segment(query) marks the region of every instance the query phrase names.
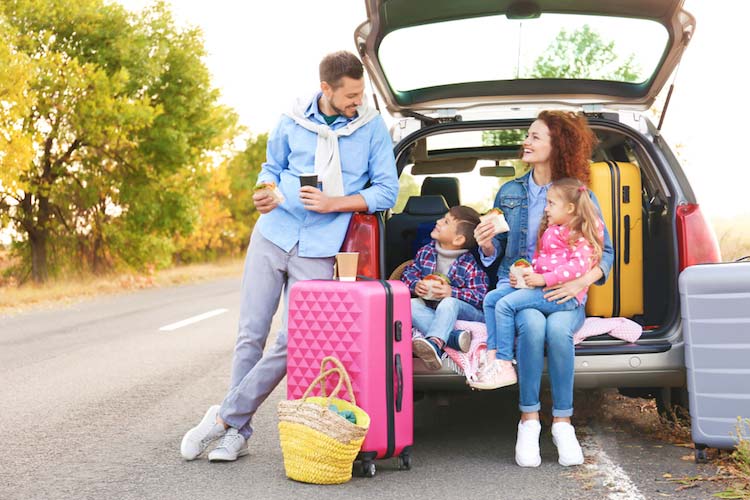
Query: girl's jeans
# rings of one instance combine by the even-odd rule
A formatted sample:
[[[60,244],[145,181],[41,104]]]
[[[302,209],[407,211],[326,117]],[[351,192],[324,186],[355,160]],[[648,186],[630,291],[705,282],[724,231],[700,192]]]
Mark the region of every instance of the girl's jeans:
[[[412,323],[426,337],[437,337],[447,343],[450,334],[453,330],[456,320],[477,321],[481,322],[484,318],[482,311],[467,303],[452,297],[448,297],[441,300],[435,309],[430,308],[422,298],[411,298]]]
[[[506,360],[512,360],[515,335],[515,327],[505,331],[498,331],[496,324],[496,314],[495,309],[498,302],[506,296],[517,290],[512,287],[507,279],[503,279],[498,282],[497,287],[486,295],[483,303],[484,319],[486,323],[487,333],[487,350],[497,350],[496,358]]]

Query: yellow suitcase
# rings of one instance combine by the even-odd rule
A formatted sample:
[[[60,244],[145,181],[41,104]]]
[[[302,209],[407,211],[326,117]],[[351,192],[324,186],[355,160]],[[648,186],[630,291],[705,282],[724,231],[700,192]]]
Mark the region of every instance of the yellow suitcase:
[[[643,314],[643,257],[642,190],[640,169],[631,163],[608,161],[592,163],[590,187],[597,197],[602,211],[603,219],[611,237],[615,253],[614,263],[608,279],[603,286],[594,285],[589,288],[586,312],[588,316],[615,317],[631,317]]]

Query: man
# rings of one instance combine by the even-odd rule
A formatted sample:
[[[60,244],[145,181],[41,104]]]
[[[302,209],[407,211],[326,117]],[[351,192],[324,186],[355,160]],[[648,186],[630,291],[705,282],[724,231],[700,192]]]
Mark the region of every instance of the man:
[[[181,444],[181,455],[188,460],[196,459],[216,439],[222,439],[209,455],[209,461],[232,461],[248,453],[247,440],[253,432],[251,421],[257,409],[286,374],[288,294],[290,287],[299,280],[332,278],[334,257],[342,245],[352,212],[385,210],[394,206],[398,192],[398,181],[391,140],[383,119],[375,110],[363,106],[364,81],[362,64],[353,54],[343,51],[327,55],[320,63],[320,91],[313,98],[297,102],[291,111],[285,113],[269,138],[266,159],[257,182],[275,183],[281,192],[283,200],[268,189],[257,191],[253,198],[257,210],[262,214],[253,231],[247,254],[242,283],[242,301],[229,390],[221,406],[212,406],[198,425],[186,433]],[[277,309],[283,291],[285,308],[282,327],[273,346],[263,354],[273,315]],[[315,171],[323,189],[311,186],[300,187],[299,175]]]

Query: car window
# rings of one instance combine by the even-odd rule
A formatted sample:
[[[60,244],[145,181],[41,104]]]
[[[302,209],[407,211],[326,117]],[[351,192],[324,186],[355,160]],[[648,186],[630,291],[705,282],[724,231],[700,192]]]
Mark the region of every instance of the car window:
[[[521,146],[526,134],[526,129],[503,129],[501,130],[465,131],[437,134],[427,137],[423,148],[417,147],[401,173],[399,181],[400,185],[399,197],[393,210],[396,214],[402,211],[410,196],[420,196],[422,185],[427,177],[453,177],[458,180],[460,202],[483,213],[492,208],[496,194],[504,183],[528,172],[528,166],[518,159]],[[488,172],[489,175],[481,175],[482,167],[511,167],[513,175],[497,177]],[[467,162],[471,169],[465,172]],[[449,170],[451,166],[457,167],[454,171]]]
[[[669,37],[665,27],[654,20],[561,14],[543,14],[537,19],[513,20],[501,15],[456,20],[402,28],[386,34],[379,48],[379,59],[391,87],[399,92],[457,83],[550,78],[601,80],[640,83],[648,81],[655,72],[667,46]],[[598,47],[598,50],[578,51],[579,46]]]

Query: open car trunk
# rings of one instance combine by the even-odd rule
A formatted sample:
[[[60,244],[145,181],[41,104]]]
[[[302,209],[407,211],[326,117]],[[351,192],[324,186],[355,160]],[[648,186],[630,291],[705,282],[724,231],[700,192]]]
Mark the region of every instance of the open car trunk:
[[[397,148],[397,164],[399,168],[401,188],[399,201],[385,224],[386,276],[390,274],[404,262],[414,256],[416,249],[427,241],[434,222],[453,204],[470,205],[482,213],[491,207],[494,197],[502,183],[525,173],[527,167],[517,160],[522,134],[533,120],[484,121],[443,124],[423,128],[402,140]],[[642,282],[643,308],[635,314],[622,314],[642,325],[644,332],[638,344],[630,344],[605,335],[590,338],[577,347],[577,355],[662,352],[671,346],[662,340],[673,333],[674,325],[679,319],[678,291],[675,286],[678,269],[675,229],[675,199],[669,196],[668,178],[663,171],[664,167],[653,163],[653,145],[640,134],[612,119],[591,117],[589,123],[601,141],[591,160],[597,163],[610,161],[635,165],[640,173],[641,192],[629,194],[641,198],[640,222],[633,225],[642,231]],[[481,137],[480,144],[467,138],[473,134]],[[599,196],[600,205],[612,202]],[[623,287],[625,294],[633,294],[634,290]],[[622,248],[615,247],[616,261]],[[454,138],[455,147],[447,147]]]

